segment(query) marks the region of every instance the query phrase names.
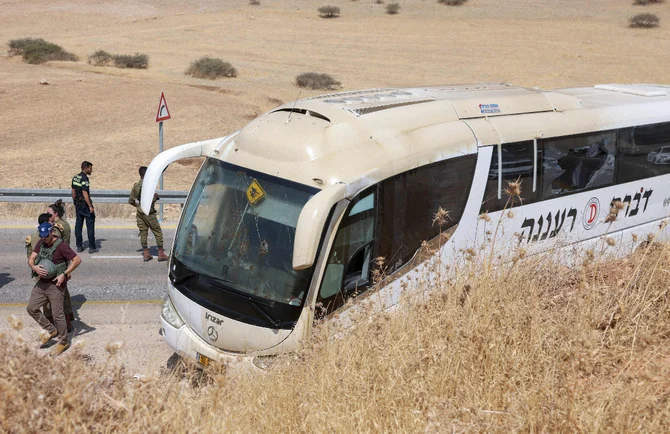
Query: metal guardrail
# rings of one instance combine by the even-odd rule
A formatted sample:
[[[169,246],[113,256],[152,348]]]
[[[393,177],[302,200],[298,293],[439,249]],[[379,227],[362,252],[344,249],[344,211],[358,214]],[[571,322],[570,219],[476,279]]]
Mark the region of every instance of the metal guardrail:
[[[46,203],[52,203],[59,199],[67,203],[72,203],[71,193],[71,189],[0,189],[0,202]],[[93,203],[127,203],[130,194],[130,190],[92,190],[90,193]],[[160,199],[157,204],[184,204],[188,193],[187,191],[157,190]]]

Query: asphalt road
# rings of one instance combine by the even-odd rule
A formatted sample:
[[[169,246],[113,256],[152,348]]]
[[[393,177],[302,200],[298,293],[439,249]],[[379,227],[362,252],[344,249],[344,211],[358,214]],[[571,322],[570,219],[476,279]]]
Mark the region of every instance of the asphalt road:
[[[74,272],[69,285],[75,315],[74,330],[70,335],[72,345],[81,346],[86,356],[94,362],[106,363],[109,357],[106,348],[108,343],[122,344],[122,349],[118,356],[127,368],[129,377],[134,374],[149,375],[163,370],[173,355],[173,351],[167,346],[159,334],[161,305],[166,292],[167,274],[167,262],[143,262],[137,229],[132,222],[101,222],[96,225],[96,237],[100,246],[99,252],[94,254],[80,253],[83,262]],[[24,244],[25,236],[35,232],[35,225],[27,223],[0,223],[0,332],[16,335],[40,356],[48,356],[52,348],[40,348],[38,342],[40,327],[26,313],[25,308],[34,283],[30,276]],[[174,226],[163,226],[166,251],[171,247],[175,231]],[[149,243],[153,255],[157,254],[154,237],[150,233]],[[12,323],[18,320],[21,324],[18,330],[12,330]],[[74,352],[67,351],[62,357],[70,357]]]
[[[99,244],[99,252],[91,255],[86,251],[79,254],[83,262],[75,271],[68,285],[74,304],[81,305],[86,302],[125,301],[157,301],[163,299],[166,293],[167,271],[167,262],[157,262],[155,258],[149,262],[143,263],[137,228],[130,222],[103,222],[96,224],[96,238]],[[25,236],[34,232],[36,226],[26,223],[0,224],[0,306],[11,304],[26,304],[34,284],[27,263],[24,240]],[[169,252],[175,233],[174,226],[163,227],[166,251]],[[149,233],[149,245],[153,255],[157,255],[157,250],[152,233]],[[74,248],[74,232],[71,243]],[[84,238],[86,241],[86,233],[84,228]]]

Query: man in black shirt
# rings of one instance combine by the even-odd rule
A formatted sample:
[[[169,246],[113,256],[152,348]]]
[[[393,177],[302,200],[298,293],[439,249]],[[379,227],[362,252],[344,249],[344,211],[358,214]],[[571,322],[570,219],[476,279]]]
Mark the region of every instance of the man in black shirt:
[[[89,180],[88,175],[92,174],[92,163],[84,160],[81,165],[82,172],[73,177],[71,187],[72,198],[76,209],[76,222],[75,227],[76,249],[78,253],[84,251],[82,231],[85,219],[87,229],[89,253],[93,253],[97,252],[95,237],[95,213],[89,192]]]

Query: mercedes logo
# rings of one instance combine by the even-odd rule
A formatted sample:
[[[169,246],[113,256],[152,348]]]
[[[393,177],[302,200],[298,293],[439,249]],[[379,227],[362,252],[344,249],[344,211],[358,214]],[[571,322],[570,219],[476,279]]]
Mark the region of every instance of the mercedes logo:
[[[209,326],[207,332],[208,338],[212,341],[216,341],[218,338],[218,333],[214,327],[213,326]]]

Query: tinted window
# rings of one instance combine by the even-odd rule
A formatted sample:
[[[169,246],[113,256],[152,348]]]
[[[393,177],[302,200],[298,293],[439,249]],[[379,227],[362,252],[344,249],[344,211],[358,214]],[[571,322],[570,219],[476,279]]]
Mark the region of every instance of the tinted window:
[[[542,200],[558,196],[610,185],[614,183],[616,136],[615,132],[600,132],[596,133],[546,139],[541,141],[543,152],[543,168],[542,172],[543,186]]]
[[[510,196],[504,192],[509,182],[521,181],[521,203],[531,203],[537,199],[538,191],[533,192],[533,178],[534,174],[533,153],[533,141],[525,141],[525,142],[502,144],[502,185],[501,198],[498,200],[498,147],[494,145],[484,198],[482,205],[481,212],[492,212],[520,205],[518,198]],[[542,154],[538,148],[538,159]],[[537,184],[539,191],[539,180]],[[540,172],[538,167],[538,177]]]
[[[663,123],[623,129],[619,131],[618,140],[617,182],[621,183],[633,181],[640,179],[662,175],[670,172],[670,123]]]
[[[379,220],[378,251],[375,255],[384,257],[387,267],[387,272],[391,273],[411,259],[422,243],[436,237],[439,233],[458,223],[465,207],[471,187],[477,155],[462,156],[406,172],[382,182],[379,197]],[[440,207],[450,213],[447,222],[441,226],[433,221]]]

